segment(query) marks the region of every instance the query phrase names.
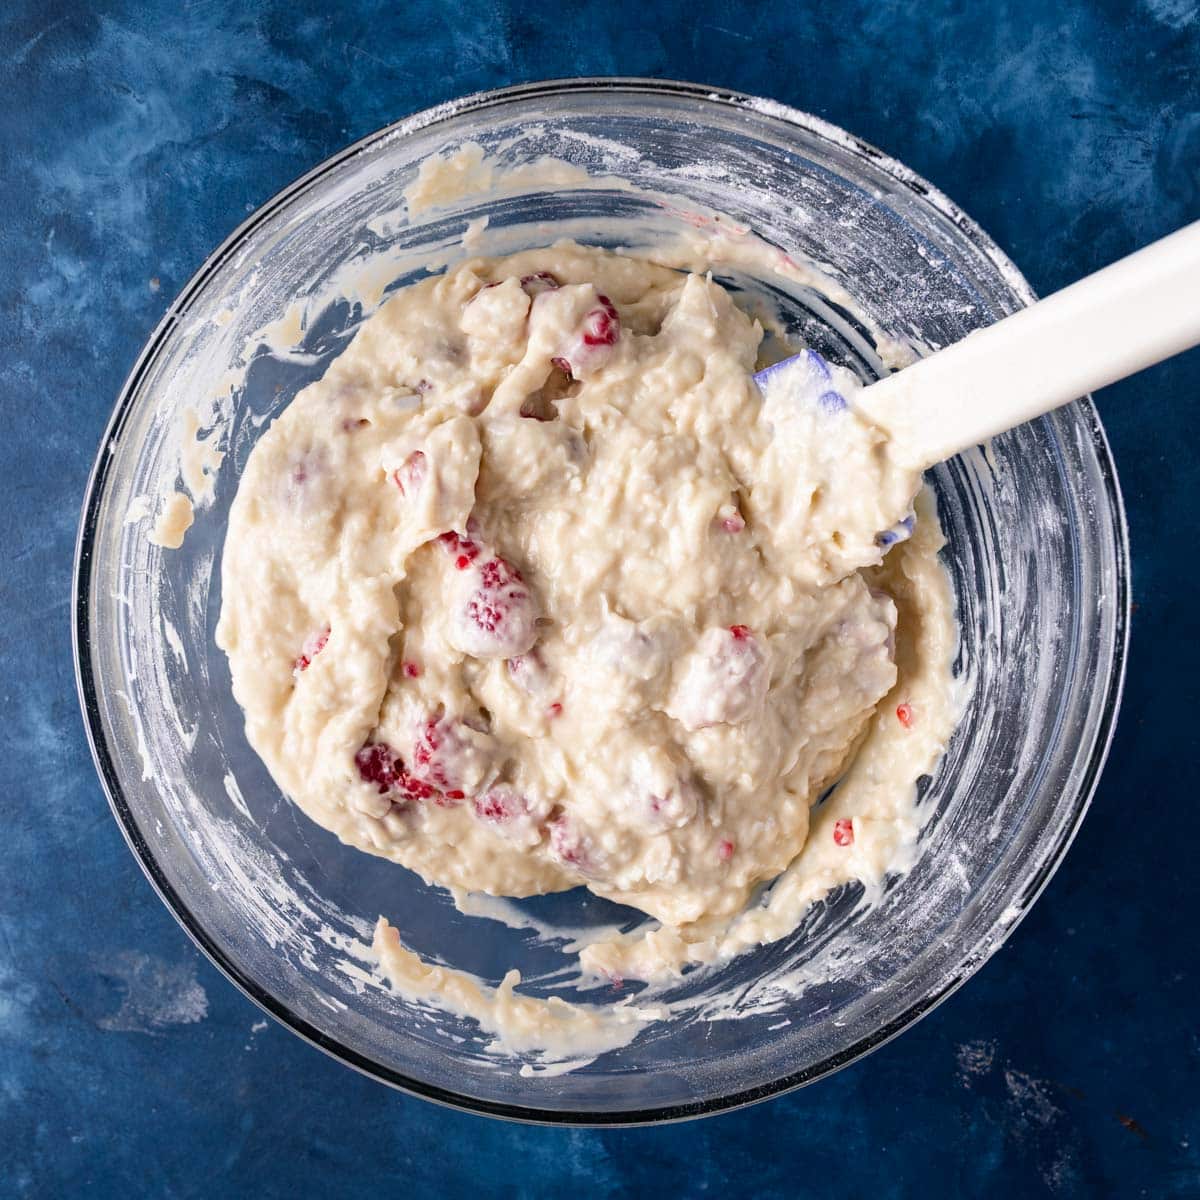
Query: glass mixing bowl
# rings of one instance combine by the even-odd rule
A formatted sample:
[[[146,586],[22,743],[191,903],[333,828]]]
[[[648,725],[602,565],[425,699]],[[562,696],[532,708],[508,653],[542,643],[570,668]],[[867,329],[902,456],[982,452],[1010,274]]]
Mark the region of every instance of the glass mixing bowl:
[[[813,259],[855,302],[834,304],[810,287],[718,266],[718,278],[772,301],[810,344],[872,379],[882,370],[863,321],[925,348],[941,346],[1033,300],[1029,286],[990,240],[943,195],[877,150],[812,117],[744,96],[652,80],[571,80],[481,94],[411,117],[344,150],[264,205],[214,253],[167,312],[123,389],[89,483],[79,538],[74,616],[79,689],[96,763],[117,820],[154,886],[199,947],[258,1005],[343,1062],[408,1091],[476,1111],[545,1122],[630,1123],[686,1117],[738,1106],[820,1078],[894,1036],[963,982],[996,950],[1039,893],[1073,837],[1098,779],[1117,711],[1126,643],[1129,562],[1119,488],[1101,425],[1086,399],[932,471],[948,542],[944,555],[957,595],[965,715],[922,800],[932,811],[911,872],[888,880],[881,902],[861,906],[859,887],[846,887],[815,906],[795,934],[711,971],[689,974],[669,996],[695,1001],[587,1067],[563,1074],[522,1074],[470,1023],[403,1000],[374,977],[364,946],[376,915],[387,914],[414,950],[496,981],[513,964],[545,995],[564,963],[562,942],[457,912],[446,895],[395,865],[343,846],[286,802],[245,740],[225,658],[214,645],[225,518],[255,434],[348,342],[362,303],[318,299],[350,271],[382,288],[419,279],[429,264],[462,257],[466,222],[488,216],[471,249],[501,253],[569,234],[605,245],[642,244],[703,225],[718,211],[797,259]],[[590,174],[461,198],[430,214],[411,215],[401,194],[427,155],[473,140],[510,167],[552,155]],[[152,546],[134,500],[177,488],[185,409],[218,426],[227,453],[213,495],[178,552]],[[571,931],[636,916],[580,891],[521,903],[531,922]],[[307,295],[299,354],[244,353],[248,337]]]

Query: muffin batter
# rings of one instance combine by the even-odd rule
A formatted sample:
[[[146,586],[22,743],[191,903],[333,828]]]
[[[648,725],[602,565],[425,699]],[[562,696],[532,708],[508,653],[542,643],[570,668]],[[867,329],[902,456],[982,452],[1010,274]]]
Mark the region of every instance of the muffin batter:
[[[570,243],[497,260],[475,259],[396,294],[365,325],[323,378],[300,393],[251,453],[229,521],[218,641],[228,655],[249,738],[284,791],[312,818],[350,844],[397,861],[441,885],[514,897],[579,886],[640,909],[676,930],[667,957],[674,967],[712,955],[687,953],[688,927],[706,933],[740,913],[756,884],[781,874],[805,849],[813,803],[843,773],[894,684],[906,634],[885,574],[871,571],[891,545],[912,533],[919,476],[892,463],[882,434],[855,414],[853,377],[811,354],[802,396],[753,381],[762,331],[713,280]],[[925,514],[926,535],[904,546],[903,589],[916,612],[927,595],[934,625],[948,629],[948,594],[937,563],[936,518]],[[887,814],[823,819],[814,876],[853,877],[845,863],[871,861],[872,830]],[[644,955],[610,948],[592,956],[598,970],[652,973]],[[884,718],[901,730],[913,721],[903,703]],[[919,668],[948,682],[948,659]],[[828,487],[850,472],[858,489]]]

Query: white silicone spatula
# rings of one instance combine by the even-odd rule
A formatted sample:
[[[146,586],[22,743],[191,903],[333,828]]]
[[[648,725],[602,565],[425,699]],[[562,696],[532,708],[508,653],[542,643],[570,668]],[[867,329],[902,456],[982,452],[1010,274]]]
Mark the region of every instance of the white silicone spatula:
[[[921,470],[1000,433],[1200,343],[1200,222],[1196,222],[1092,275],[865,388],[852,399],[854,409],[888,434],[897,459]],[[773,379],[785,387],[788,360],[769,369]]]

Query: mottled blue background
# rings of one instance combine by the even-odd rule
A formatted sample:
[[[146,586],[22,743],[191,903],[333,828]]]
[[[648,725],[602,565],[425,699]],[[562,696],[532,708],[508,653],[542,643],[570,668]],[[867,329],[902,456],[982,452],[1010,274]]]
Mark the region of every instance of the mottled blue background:
[[[1195,1196],[1200,1194],[1200,1064],[1198,904],[1196,545],[1195,352],[1100,395],[1131,512],[1136,602],[1128,692],[1109,768],[1075,848],[1035,910],[978,979],[900,1040],[819,1086],[744,1112],[668,1129],[594,1132],[517,1127],[441,1110],[357,1077],[267,1020],[204,961],[156,898],[123,844],[92,770],[75,702],[69,636],[70,566],[79,502],[94,451],[121,381],[168,302],[213,247],[250,209],[343,144],[411,111],[465,92],[540,77],[618,73],[686,78],[763,94],[819,114],[882,146],[943,187],[989,230],[1044,293],[1200,215],[1200,26],[1196,0],[962,2],[758,4],[689,0],[533,5],[511,0],[318,4],[205,0],[86,4],[8,0],[0,17],[0,856],[0,1194],[24,1196],[493,1196],[923,1196]]]

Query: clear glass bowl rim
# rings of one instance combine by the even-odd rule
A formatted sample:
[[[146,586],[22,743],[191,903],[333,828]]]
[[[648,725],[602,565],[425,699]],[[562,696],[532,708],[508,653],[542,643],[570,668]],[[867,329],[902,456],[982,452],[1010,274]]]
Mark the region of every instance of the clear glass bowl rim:
[[[941,986],[919,997],[898,1017],[834,1055],[799,1072],[784,1074],[769,1084],[692,1104],[616,1112],[558,1111],[484,1101],[408,1077],[361,1054],[309,1024],[233,964],[196,919],[163,872],[139,830],[125,798],[104,735],[91,654],[90,569],[98,517],[111,463],[109,448],[129,414],[142,377],[211,275],[274,213],[365,148],[513,101],[577,94],[653,94],[713,103],[790,123],[867,161],[939,211],[994,265],[1026,305],[1038,298],[1019,270],[979,226],[938,189],[871,144],[816,116],[770,101],[758,109],[751,94],[687,82],[636,77],[579,77],[531,82],[474,93],[413,114],[365,136],[317,165],[261,205],[218,246],[182,289],[152,333],[123,386],[100,443],[85,492],[75,552],[72,604],[72,643],[77,689],[92,757],[109,805],[128,845],[157,894],[196,946],[245,996],[306,1041],[359,1072],[405,1092],[453,1108],[528,1123],[585,1126],[633,1126],[684,1120],[742,1107],[817,1081],[885,1044],[929,1012],[964,984],[991,957],[967,949],[957,970],[947,974]],[[1125,677],[1129,632],[1130,580],[1128,529],[1116,468],[1104,430],[1089,396],[1077,401],[1086,409],[1114,534],[1116,609],[1112,665],[1092,753],[1074,786],[1071,817],[1010,910],[1011,921],[988,939],[992,952],[1003,944],[1042,893],[1075,837],[1093,797],[1111,745]]]

